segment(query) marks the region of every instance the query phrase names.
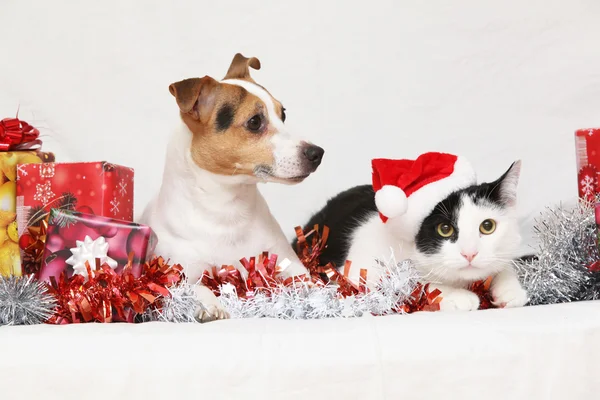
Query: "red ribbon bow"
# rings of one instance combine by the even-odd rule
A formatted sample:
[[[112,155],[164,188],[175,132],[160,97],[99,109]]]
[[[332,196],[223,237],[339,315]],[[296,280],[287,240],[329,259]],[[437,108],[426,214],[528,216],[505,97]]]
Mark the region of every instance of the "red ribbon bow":
[[[17,118],[6,118],[0,121],[0,151],[32,150],[41,146],[42,142],[38,138],[40,131],[26,122],[22,121]]]

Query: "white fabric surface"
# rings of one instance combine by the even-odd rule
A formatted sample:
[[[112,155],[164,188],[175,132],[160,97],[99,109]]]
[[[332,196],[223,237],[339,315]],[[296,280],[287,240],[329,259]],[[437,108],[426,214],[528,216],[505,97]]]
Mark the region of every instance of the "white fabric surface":
[[[598,399],[600,380],[596,366],[600,357],[600,302],[579,303],[506,310],[492,310],[458,314],[434,313],[351,319],[292,321],[266,319],[221,321],[207,324],[87,324],[63,326],[0,327],[0,399],[58,399],[62,400],[77,399],[329,399],[503,399]]]

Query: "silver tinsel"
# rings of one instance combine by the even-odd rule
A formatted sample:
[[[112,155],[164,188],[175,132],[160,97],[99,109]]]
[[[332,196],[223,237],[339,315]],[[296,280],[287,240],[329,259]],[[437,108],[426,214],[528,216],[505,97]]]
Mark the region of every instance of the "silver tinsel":
[[[271,289],[269,293],[258,292],[246,299],[239,298],[233,285],[225,285],[221,287],[220,301],[233,318],[255,318],[266,317],[286,319],[315,319],[339,317],[359,317],[365,315],[383,315],[393,313],[394,308],[407,300],[414,290],[418,282],[419,275],[409,260],[397,263],[393,256],[387,261],[378,263],[383,270],[382,277],[372,290],[364,294],[342,298],[337,292],[337,286],[332,284],[324,286],[310,286],[304,283],[293,286],[282,286]]]
[[[0,276],[0,325],[30,325],[43,323],[52,315],[57,303],[52,295],[48,294],[46,284],[37,280],[33,276],[15,277],[16,276],[4,277]]]
[[[186,280],[174,286],[169,288],[170,296],[161,298],[157,303],[159,307],[152,306],[142,315],[138,316],[137,320],[141,322],[159,321],[163,322],[184,323],[191,323],[196,322],[195,316],[196,308],[200,305],[196,298],[194,288]]]
[[[523,285],[530,297],[529,305],[549,304],[583,300],[599,299],[598,273],[590,272],[589,266],[600,259],[598,250],[596,225],[593,205],[586,203],[581,203],[576,207],[567,209],[561,206],[554,209],[548,208],[536,222],[534,230],[539,240],[538,259],[517,262],[516,267]]]

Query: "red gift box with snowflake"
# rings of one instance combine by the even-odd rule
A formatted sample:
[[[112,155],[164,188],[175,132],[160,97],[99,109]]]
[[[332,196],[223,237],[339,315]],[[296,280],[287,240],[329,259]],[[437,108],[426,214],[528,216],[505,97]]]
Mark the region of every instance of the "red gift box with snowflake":
[[[157,242],[157,237],[150,227],[135,223],[97,215],[81,213],[76,211],[52,209],[45,228],[45,244],[38,279],[50,282],[53,276],[57,281],[63,271],[68,279],[74,274],[87,275],[86,260],[94,270],[98,258],[101,264],[109,265],[116,273],[120,273],[126,264],[131,261],[130,266],[134,277],[140,277],[142,264],[151,259]]]
[[[594,203],[600,192],[599,180],[600,176],[600,128],[587,128],[577,130],[575,134],[576,146],[576,153],[578,177],[578,190],[580,198]]]
[[[36,244],[31,242],[30,228],[38,228],[43,221],[47,221],[50,210],[57,209],[80,212],[113,218],[124,221],[133,221],[133,211],[134,171],[130,168],[105,162],[79,162],[75,163],[52,163],[19,165],[17,171],[17,208],[17,224],[20,238],[18,243],[23,251]],[[40,265],[41,251],[37,251],[38,257],[32,260],[28,251],[23,254],[23,268],[27,273],[36,272]]]

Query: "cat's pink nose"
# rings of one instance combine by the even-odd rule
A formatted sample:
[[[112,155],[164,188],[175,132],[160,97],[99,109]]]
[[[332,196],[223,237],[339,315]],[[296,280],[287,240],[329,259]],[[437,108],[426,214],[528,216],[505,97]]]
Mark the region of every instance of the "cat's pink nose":
[[[461,255],[469,262],[473,262],[471,261],[477,256],[478,252],[468,253],[462,253],[461,251]]]

